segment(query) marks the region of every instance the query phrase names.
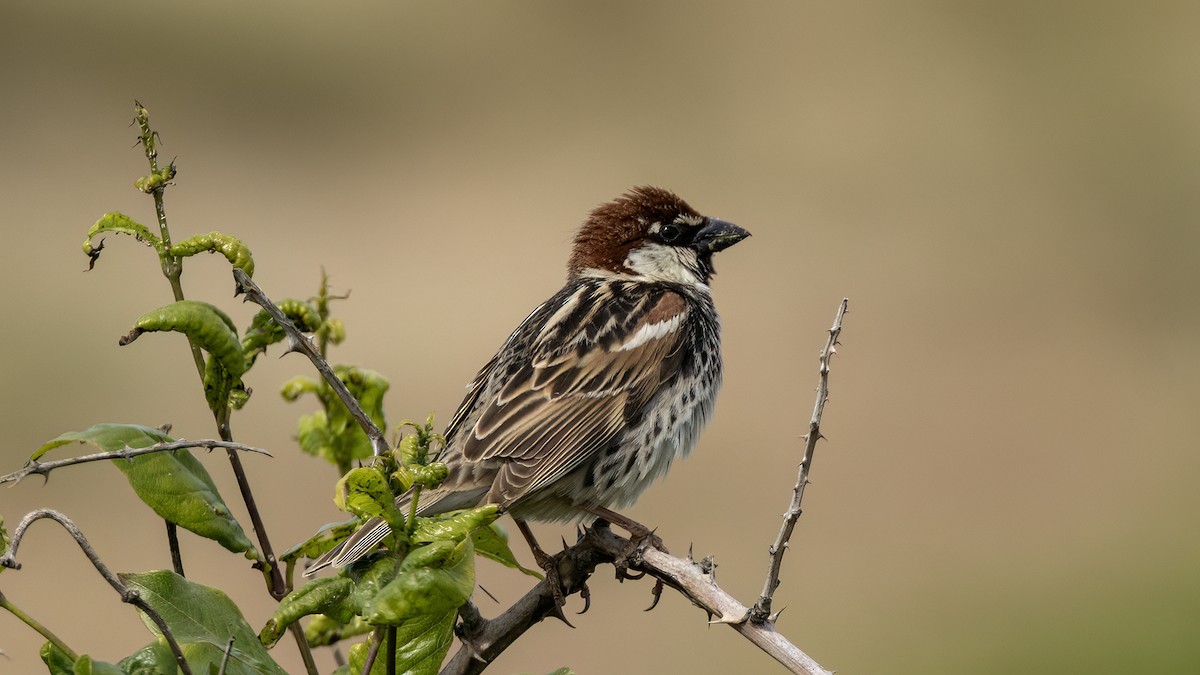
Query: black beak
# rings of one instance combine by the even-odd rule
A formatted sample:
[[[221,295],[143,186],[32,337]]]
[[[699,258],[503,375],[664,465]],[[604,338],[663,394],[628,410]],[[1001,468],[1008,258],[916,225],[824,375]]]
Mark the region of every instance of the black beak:
[[[727,248],[750,236],[747,230],[726,221],[710,217],[705,219],[705,223],[696,234],[694,244],[701,253],[713,253]]]

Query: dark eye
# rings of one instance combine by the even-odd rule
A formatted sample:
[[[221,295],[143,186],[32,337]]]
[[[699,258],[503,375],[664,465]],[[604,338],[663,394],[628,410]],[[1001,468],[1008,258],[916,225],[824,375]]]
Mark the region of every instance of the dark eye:
[[[680,227],[674,224],[670,223],[663,225],[659,231],[659,236],[667,243],[673,243],[679,238],[682,233]]]

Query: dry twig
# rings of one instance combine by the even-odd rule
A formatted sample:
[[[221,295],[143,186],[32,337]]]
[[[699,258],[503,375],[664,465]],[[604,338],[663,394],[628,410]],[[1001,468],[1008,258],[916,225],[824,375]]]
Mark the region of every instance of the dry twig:
[[[579,591],[598,565],[605,563],[628,565],[629,569],[641,571],[675,589],[716,619],[712,623],[726,623],[792,672],[805,675],[828,675],[827,671],[774,629],[772,625],[746,622],[747,608],[718,586],[706,567],[690,559],[678,558],[653,548],[645,548],[626,558],[631,541],[616,534],[609,527],[591,527],[575,546],[569,547],[558,556],[560,579],[568,594]],[[505,612],[493,619],[483,619],[471,604],[465,612],[459,610],[464,620],[460,625],[461,648],[441,671],[442,675],[462,675],[479,673],[528,629],[553,613],[557,603],[547,581],[543,580]]]
[[[802,512],[801,504],[816,444],[821,437],[820,424],[825,404],[828,398],[828,380],[831,356],[835,354],[843,318],[848,308],[848,299],[844,298],[839,306],[825,346],[820,353],[819,380],[816,399],[807,435],[804,455],[799,468],[798,478],[793,490],[792,498],[784,517],[781,529],[769,550],[771,561],[762,593],[748,615],[750,623],[761,624],[773,622],[778,615],[771,612],[772,596],[780,582],[779,578],[783,556],[787,549],[797,521]]]
[[[118,593],[122,601],[136,606],[154,622],[172,650],[180,670],[186,675],[191,675],[192,672],[177,642],[165,621],[141,596],[137,590],[128,587],[104,564],[81,531],[72,520],[61,513],[51,509],[38,509],[26,515],[14,530],[8,552],[0,560],[0,566],[19,570],[22,565],[15,560],[16,553],[29,525],[39,519],[48,518],[56,521],[73,536],[84,553],[101,575]]]
[[[194,440],[182,440],[160,443],[142,448],[133,448],[127,447],[121,450],[104,452],[45,462],[31,460],[20,470],[0,477],[0,483],[16,483],[33,474],[47,476],[53,469],[90,462],[107,460],[126,459],[147,454],[189,448],[205,448],[211,450],[219,448],[230,450],[263,454],[271,457],[270,453],[263,449],[238,443],[210,439]]]

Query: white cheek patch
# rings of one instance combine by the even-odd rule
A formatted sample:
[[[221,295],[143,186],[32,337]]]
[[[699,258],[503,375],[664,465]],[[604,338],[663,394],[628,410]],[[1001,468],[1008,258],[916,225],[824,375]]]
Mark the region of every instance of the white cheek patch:
[[[693,285],[702,283],[696,272],[699,266],[693,249],[669,246],[653,243],[648,243],[630,251],[624,262],[625,267],[636,274],[649,279]]]
[[[654,339],[659,339],[679,329],[683,319],[683,314],[675,316],[668,320],[642,326],[631,338],[619,347],[616,351],[626,351],[634,349]]]

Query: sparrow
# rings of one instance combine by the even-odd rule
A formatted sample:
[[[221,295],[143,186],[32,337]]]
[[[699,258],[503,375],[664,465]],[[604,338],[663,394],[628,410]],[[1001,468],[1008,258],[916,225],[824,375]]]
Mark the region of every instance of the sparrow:
[[[665,474],[674,460],[689,455],[712,413],[722,378],[720,323],[712,298],[713,255],[751,235],[732,223],[702,215],[677,196],[664,189],[642,185],[593,210],[575,237],[565,286],[529,314],[477,374],[445,432],[446,446],[438,459],[448,467],[448,476],[439,488],[421,492],[417,512],[425,516],[492,503],[513,516],[538,558],[545,558],[524,521],[581,521],[594,516],[629,527],[636,524],[610,510],[630,506],[651,483]],[[389,533],[388,525],[377,518],[313,563],[306,577],[326,566],[342,567],[368,554]],[[401,496],[397,502],[406,512],[408,496]]]

